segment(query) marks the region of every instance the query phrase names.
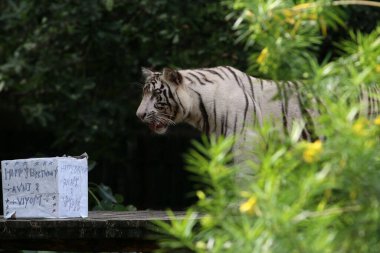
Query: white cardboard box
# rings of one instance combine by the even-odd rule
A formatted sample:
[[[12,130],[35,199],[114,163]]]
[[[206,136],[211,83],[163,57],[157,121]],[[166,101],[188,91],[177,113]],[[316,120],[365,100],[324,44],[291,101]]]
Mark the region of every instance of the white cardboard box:
[[[70,157],[53,157],[51,158],[38,158],[11,160],[6,160],[1,162],[4,218],[55,218],[78,217],[88,217],[88,166],[87,157],[76,158]]]

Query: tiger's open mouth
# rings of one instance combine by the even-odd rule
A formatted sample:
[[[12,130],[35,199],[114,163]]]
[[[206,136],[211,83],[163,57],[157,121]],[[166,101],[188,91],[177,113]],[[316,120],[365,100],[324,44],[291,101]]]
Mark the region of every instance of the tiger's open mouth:
[[[166,133],[167,129],[168,129],[168,125],[163,123],[157,122],[152,122],[148,124],[149,127],[151,131],[152,131],[158,134],[162,134]]]

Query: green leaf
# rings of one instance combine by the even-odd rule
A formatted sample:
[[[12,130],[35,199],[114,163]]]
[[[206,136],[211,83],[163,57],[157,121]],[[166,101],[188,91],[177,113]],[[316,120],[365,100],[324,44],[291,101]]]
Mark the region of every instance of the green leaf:
[[[116,199],[113,195],[112,191],[110,187],[105,185],[102,183],[99,185],[97,185],[97,189],[99,194],[102,199],[102,200],[113,203],[117,203],[117,201]]]
[[[103,3],[107,11],[111,12],[113,9],[114,5],[114,1],[112,0],[103,0]]]

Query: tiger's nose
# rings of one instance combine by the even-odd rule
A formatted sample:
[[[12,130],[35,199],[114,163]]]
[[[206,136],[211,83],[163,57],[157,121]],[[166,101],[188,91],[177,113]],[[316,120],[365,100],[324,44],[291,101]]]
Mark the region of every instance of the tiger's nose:
[[[146,113],[144,112],[138,111],[137,110],[136,115],[139,119],[143,121],[146,116]]]

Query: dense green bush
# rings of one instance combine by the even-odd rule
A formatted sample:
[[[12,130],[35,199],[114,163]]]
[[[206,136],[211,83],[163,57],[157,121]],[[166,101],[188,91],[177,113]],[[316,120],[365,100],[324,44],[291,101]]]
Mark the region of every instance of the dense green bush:
[[[234,142],[233,138],[204,140],[203,145],[197,144],[187,157],[189,169],[204,187],[195,193],[199,200],[187,213],[185,219],[175,219],[170,223],[157,223],[166,236],[160,242],[161,248],[158,252],[312,252],[377,252],[380,247],[380,189],[379,185],[380,171],[380,116],[367,114],[357,97],[363,97],[363,91],[379,91],[380,69],[380,26],[366,36],[357,31],[350,33],[350,39],[334,42],[341,54],[319,64],[315,51],[331,28],[345,24],[345,13],[333,6],[334,2],[324,1],[305,2],[279,1],[253,1],[235,0],[233,6],[239,13],[236,25],[244,41],[257,50],[250,55],[251,72],[259,72],[275,80],[281,85],[283,79],[297,81],[302,87],[302,97],[315,103],[320,114],[316,119],[315,135],[320,137],[311,143],[300,139],[303,125],[295,124],[291,133],[283,133],[268,124],[254,127],[259,139],[250,152],[257,159],[241,164],[231,165],[231,157],[228,152]],[[380,93],[367,99],[374,113],[379,112]],[[248,167],[251,172],[237,181],[235,176],[241,172],[242,166]]]
[[[17,152],[28,156],[41,155],[80,154],[85,151],[90,155],[90,160],[98,162],[96,171],[103,170],[139,170],[141,167],[131,168],[132,151],[127,148],[136,146],[136,135],[145,130],[136,117],[135,113],[141,96],[140,73],[141,67],[151,67],[159,70],[164,66],[174,66],[188,68],[228,64],[244,67],[246,62],[242,48],[237,50],[231,25],[224,19],[229,11],[216,0],[204,1],[185,1],[173,3],[169,0],[122,0],[118,1],[106,0],[82,1],[70,0],[66,1],[48,0],[6,0],[0,2],[0,114],[3,123],[1,129],[5,134],[11,130],[19,129],[12,141],[24,143],[17,147]],[[38,149],[35,141],[31,142],[23,132],[29,129],[39,132],[44,140],[44,145]],[[6,160],[16,155],[8,150],[7,156],[0,154]],[[128,180],[137,181],[138,176],[136,172],[131,179],[126,178],[124,184],[128,184]]]

